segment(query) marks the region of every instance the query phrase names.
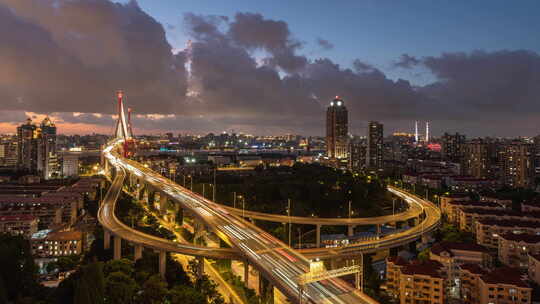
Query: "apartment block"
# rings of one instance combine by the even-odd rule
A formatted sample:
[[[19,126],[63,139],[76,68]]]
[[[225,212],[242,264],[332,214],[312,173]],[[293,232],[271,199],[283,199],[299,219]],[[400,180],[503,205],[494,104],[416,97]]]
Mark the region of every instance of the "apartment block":
[[[540,226],[537,221],[525,220],[505,220],[491,219],[485,218],[487,219],[479,219],[475,224],[474,234],[475,234],[477,243],[483,246],[490,248],[498,249],[499,245],[499,236],[509,233],[512,234],[519,234],[524,233],[535,234],[540,233]]]
[[[17,235],[22,235],[28,238],[30,238],[32,234],[36,233],[38,228],[38,220],[36,216],[30,215],[5,215],[0,217],[0,232],[12,234]]]
[[[520,234],[506,233],[499,236],[498,256],[500,261],[507,266],[524,269],[527,269],[529,265],[529,254],[535,255],[536,254],[540,254],[540,235],[534,234]]]
[[[444,266],[445,272],[447,275],[448,282],[448,287],[453,287],[456,278],[459,278],[459,266],[463,264],[471,263],[488,267],[491,263],[491,258],[488,251],[485,247],[472,243],[448,242],[442,242],[432,245],[430,252],[430,259],[439,262]]]
[[[73,255],[74,254],[78,255],[82,253],[83,249],[83,234],[79,231],[63,231],[53,232],[50,230],[43,230],[33,235],[31,239],[31,243],[33,255],[40,257],[52,257]]]

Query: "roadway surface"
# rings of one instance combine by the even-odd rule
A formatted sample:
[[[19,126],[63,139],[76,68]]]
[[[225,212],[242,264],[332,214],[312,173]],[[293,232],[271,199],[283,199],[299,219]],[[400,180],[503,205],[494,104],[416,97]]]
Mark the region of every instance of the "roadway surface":
[[[217,248],[211,248],[196,246],[174,242],[166,239],[143,233],[126,225],[119,220],[114,213],[116,202],[121,192],[125,177],[124,169],[119,168],[109,190],[105,196],[98,212],[98,220],[106,229],[114,235],[118,236],[131,243],[143,245],[144,247],[151,248],[158,250],[164,250],[173,253],[180,253],[195,256],[199,256],[216,259],[223,258],[237,258],[238,256],[234,250]]]
[[[316,256],[323,259],[339,256],[343,257],[356,255],[360,253],[368,253],[390,248],[409,243],[422,237],[422,235],[432,232],[438,227],[441,219],[441,213],[438,207],[431,202],[392,186],[388,186],[388,190],[394,194],[402,198],[408,202],[410,206],[420,206],[425,213],[425,218],[415,226],[405,230],[389,234],[382,237],[341,247],[333,248],[319,248],[299,250],[303,254]]]
[[[146,247],[158,248],[162,250],[187,254],[182,250],[200,250],[199,247],[180,244],[173,246],[159,238],[149,238],[145,234],[139,235],[125,225],[121,225],[114,215],[114,203],[110,200],[116,200],[120,192],[126,175],[124,170],[137,176],[140,180],[165,193],[169,198],[179,203],[201,219],[223,240],[237,249],[241,255],[260,271],[283,293],[295,302],[299,302],[299,287],[297,283],[298,277],[309,271],[310,264],[309,260],[277,239],[240,217],[230,213],[220,206],[180,186],[168,179],[136,162],[125,159],[114,150],[121,140],[115,140],[102,151],[109,163],[117,169],[117,175],[112,184],[108,203],[103,204],[99,214],[100,222],[115,234],[131,242],[142,244]],[[303,301],[309,301],[315,303],[377,303],[372,299],[356,290],[342,280],[334,278],[308,284],[304,288]],[[216,247],[207,249],[217,251]]]
[[[252,211],[245,210],[222,205],[222,207],[230,213],[247,218],[255,219],[273,222],[286,223],[290,222],[294,224],[322,225],[329,226],[367,225],[385,224],[390,222],[405,221],[419,216],[423,210],[423,206],[420,204],[409,204],[409,208],[405,211],[394,215],[390,215],[364,218],[329,218],[288,216],[286,215],[274,214]]]

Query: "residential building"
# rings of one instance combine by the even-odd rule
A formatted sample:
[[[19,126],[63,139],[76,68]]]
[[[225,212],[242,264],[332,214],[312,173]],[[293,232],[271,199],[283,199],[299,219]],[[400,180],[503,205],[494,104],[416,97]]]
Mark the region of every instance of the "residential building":
[[[490,209],[471,207],[464,208],[458,208],[458,217],[457,221],[460,230],[471,232],[474,230],[474,226],[476,221],[480,219],[488,219],[511,220],[520,220],[524,219],[532,221],[536,221],[540,223],[540,212],[531,212],[527,213],[517,212],[510,209]]]
[[[445,133],[442,137],[442,145],[441,154],[443,160],[449,161],[457,163],[461,163],[463,159],[465,150],[465,144],[466,136],[458,133],[452,134]]]
[[[39,136],[39,130],[29,117],[25,123],[17,127],[18,151],[17,156],[18,154],[18,168],[25,170],[31,173],[36,173],[37,171],[38,140]]]
[[[477,179],[486,179],[491,178],[490,165],[489,148],[489,144],[481,139],[477,139],[469,142],[464,145],[465,149],[464,154],[464,160],[463,164],[464,168],[464,173]]]
[[[370,121],[368,124],[367,137],[366,160],[366,168],[371,169],[383,169],[383,124],[376,121]]]
[[[17,235],[22,235],[28,238],[30,238],[32,234],[36,233],[38,229],[38,217],[31,215],[4,215],[0,217],[0,232],[12,234]]]
[[[38,139],[37,170],[44,179],[46,180],[59,177],[59,164],[57,156],[56,141],[56,128],[55,124],[51,121],[49,117],[45,117],[40,126],[40,135]]]
[[[400,303],[403,304],[423,303],[436,304],[440,304],[444,303],[444,296],[445,290],[444,283],[446,276],[443,271],[443,265],[436,261],[427,260],[423,262],[411,263],[400,269],[400,277],[399,281],[400,285]]]
[[[40,257],[53,257],[73,255],[73,254],[78,255],[82,253],[83,249],[83,233],[79,231],[58,231],[54,232],[50,230],[43,230],[34,234],[31,239],[31,244],[33,255]]]
[[[519,234],[509,233],[503,233],[499,238],[498,256],[500,261],[504,264],[511,267],[518,268],[527,269],[529,265],[529,254],[533,255],[540,254],[540,235],[523,233]]]
[[[445,199],[445,197],[441,197],[441,210],[443,214],[447,217],[448,221],[455,224],[459,224],[460,216],[459,211],[464,208],[475,208],[487,210],[505,210],[505,207],[493,202],[478,201],[460,200],[453,200]]]
[[[528,274],[529,278],[537,284],[540,285],[540,254],[529,254],[528,257]]]
[[[348,112],[343,100],[337,96],[335,98],[327,109],[326,124],[326,141],[327,157],[334,159],[343,159],[347,158],[348,146]]]
[[[366,146],[358,142],[351,142],[349,145],[348,169],[354,172],[357,172],[361,170],[365,167],[366,161]]]
[[[479,281],[481,276],[486,274],[488,272],[479,264],[474,263],[472,264],[464,264],[460,265],[459,269],[460,297],[464,304],[480,304]]]
[[[511,187],[522,188],[530,188],[534,186],[534,173],[533,150],[533,146],[534,145],[522,142],[514,142],[505,145],[504,151],[503,168],[504,175],[503,176],[505,184]]]
[[[470,263],[481,265],[486,267],[491,265],[491,258],[487,249],[482,246],[473,243],[453,242],[442,241],[433,245],[430,250],[430,259],[440,262],[444,267],[450,287],[454,285],[455,279],[459,278],[459,265]]]
[[[518,234],[524,233],[535,234],[540,233],[540,226],[537,221],[525,220],[501,220],[489,218],[484,218],[476,221],[474,225],[475,226],[474,233],[478,244],[489,248],[498,249],[499,245],[499,236],[509,233]]]
[[[400,298],[400,281],[401,269],[409,263],[405,259],[400,256],[393,256],[395,257],[390,257],[386,259],[386,264],[387,268],[386,273],[386,282],[385,284],[387,293],[392,297],[396,299]]]
[[[62,176],[65,177],[78,177],[79,175],[79,156],[75,154],[67,154],[67,153],[62,155]]]
[[[526,280],[524,280],[521,273],[518,269],[506,267],[502,267],[491,271],[479,277],[478,285],[479,303],[517,303],[530,304],[532,289]]]

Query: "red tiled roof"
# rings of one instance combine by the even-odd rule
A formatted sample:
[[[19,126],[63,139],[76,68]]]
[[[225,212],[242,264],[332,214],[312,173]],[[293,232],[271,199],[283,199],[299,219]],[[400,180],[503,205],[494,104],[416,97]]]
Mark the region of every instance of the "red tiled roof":
[[[540,235],[521,233],[523,234],[504,233],[506,234],[501,235],[502,238],[506,240],[519,242],[523,242],[527,243],[532,244],[540,243]]]
[[[530,286],[522,277],[521,273],[518,269],[509,267],[500,267],[480,277],[484,282],[490,284],[503,284],[514,285],[520,287],[529,288]]]
[[[432,260],[425,261],[415,261],[403,267],[400,271],[404,274],[411,275],[425,275],[438,278],[443,278],[443,276],[439,271],[444,267],[440,262]]]
[[[452,253],[452,250],[472,251],[479,252],[488,252],[487,249],[482,246],[475,243],[452,242],[443,241],[435,244],[431,247],[431,252],[434,254],[439,255],[444,251],[446,251]]]
[[[495,207],[504,208],[499,204],[494,202],[482,201],[452,201],[447,204],[449,204],[463,206],[468,206],[487,207]]]
[[[462,270],[464,270],[469,271],[469,272],[474,274],[478,274],[482,275],[487,273],[486,270],[485,270],[479,265],[477,264],[467,263],[459,266]]]
[[[512,227],[534,228],[540,228],[539,222],[523,220],[501,219],[502,220],[494,219],[479,219],[477,222],[483,225],[493,226]]]
[[[408,263],[403,257],[399,256],[393,256],[395,257],[390,257],[386,260],[398,266],[403,266],[408,264]]]

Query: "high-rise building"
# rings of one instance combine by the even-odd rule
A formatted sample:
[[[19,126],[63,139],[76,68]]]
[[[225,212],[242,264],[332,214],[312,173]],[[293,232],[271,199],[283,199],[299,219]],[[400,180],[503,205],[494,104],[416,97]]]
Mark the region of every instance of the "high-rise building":
[[[505,144],[504,150],[503,171],[504,171],[503,176],[505,184],[511,187],[516,187],[529,188],[534,186],[534,168],[533,153],[534,149],[532,144],[517,141],[511,143]]]
[[[63,177],[78,177],[79,173],[79,159],[78,155],[74,154],[67,154],[67,153],[62,156],[62,173]]]
[[[376,121],[370,121],[368,124],[367,137],[366,160],[366,167],[372,169],[382,169],[383,165],[383,124]]]
[[[42,122],[40,126],[41,131],[38,140],[37,169],[37,170],[45,180],[58,177],[59,175],[59,165],[57,156],[56,141],[56,126],[47,116]]]
[[[342,159],[347,158],[348,150],[348,112],[342,99],[341,100],[338,95],[330,104],[327,110],[326,127],[327,131],[326,136],[327,156],[332,159]]]
[[[29,117],[25,124],[20,125],[17,129],[18,151],[18,160],[17,164],[19,169],[25,170],[31,173],[37,173],[37,164],[38,146],[39,130]]]
[[[489,150],[490,148],[490,144],[481,139],[475,139],[465,144],[464,161],[463,160],[464,172],[466,174],[472,176],[476,178],[488,178],[492,177],[491,171],[490,156]]]
[[[351,142],[349,145],[349,150],[348,155],[349,153],[348,164],[348,169],[354,172],[357,172],[363,169],[366,163],[366,145],[359,142]]]
[[[464,148],[466,136],[458,133],[452,134],[445,133],[442,137],[442,156],[443,160],[457,163],[461,163],[463,159],[464,152]]]

